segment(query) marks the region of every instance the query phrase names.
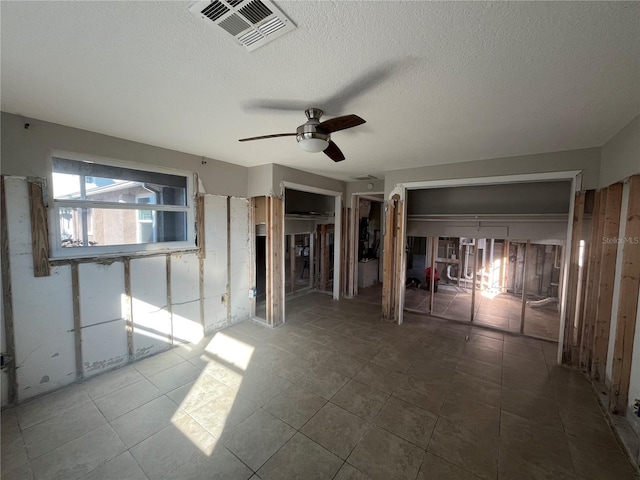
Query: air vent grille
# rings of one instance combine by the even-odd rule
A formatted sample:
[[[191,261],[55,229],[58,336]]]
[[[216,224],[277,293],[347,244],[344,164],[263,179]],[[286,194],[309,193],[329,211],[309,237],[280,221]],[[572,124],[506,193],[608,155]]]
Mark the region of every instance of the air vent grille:
[[[251,26],[243,20],[236,14],[233,14],[218,24],[224,29],[232,35],[235,36],[239,34]]]
[[[213,1],[207,8],[203,9],[201,13],[208,18],[213,21],[217,20],[230,10],[229,8],[219,1]]]
[[[259,0],[254,0],[246,6],[240,9],[240,13],[250,20],[254,25],[259,23],[266,18],[270,16],[273,12],[268,8]]]
[[[247,50],[252,51],[296,28],[294,24],[275,6],[271,0],[201,0],[190,6],[189,10],[196,16],[209,24],[214,23],[223,29],[233,37],[237,43],[244,46]]]

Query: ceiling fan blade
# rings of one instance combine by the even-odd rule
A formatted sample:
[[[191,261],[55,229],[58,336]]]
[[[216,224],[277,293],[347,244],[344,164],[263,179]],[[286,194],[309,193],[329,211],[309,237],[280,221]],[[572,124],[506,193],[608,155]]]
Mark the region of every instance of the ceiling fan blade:
[[[323,152],[330,158],[335,162],[339,162],[345,160],[344,154],[342,152],[339,148],[333,141],[329,141],[329,145]]]
[[[256,140],[273,138],[280,137],[291,136],[295,136],[298,134],[296,133],[284,133],[280,134],[276,134],[268,135],[239,139],[240,142]]]
[[[317,127],[329,133],[331,133],[350,128],[366,123],[366,121],[358,116],[352,114],[333,118],[320,123]]]

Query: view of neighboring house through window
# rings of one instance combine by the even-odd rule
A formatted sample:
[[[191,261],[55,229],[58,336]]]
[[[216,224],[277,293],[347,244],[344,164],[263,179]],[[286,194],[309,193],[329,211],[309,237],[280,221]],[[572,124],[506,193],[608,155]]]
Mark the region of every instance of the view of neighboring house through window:
[[[58,248],[90,247],[100,251],[100,247],[119,246],[129,246],[124,251],[148,250],[150,245],[166,244],[170,242],[186,242],[190,240],[188,221],[191,212],[188,174],[181,175],[141,170],[53,157],[53,193],[58,231]]]

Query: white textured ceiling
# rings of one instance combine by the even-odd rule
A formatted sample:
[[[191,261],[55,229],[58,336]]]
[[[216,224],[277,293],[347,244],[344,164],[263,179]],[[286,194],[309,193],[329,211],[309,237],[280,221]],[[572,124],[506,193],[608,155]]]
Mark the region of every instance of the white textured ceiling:
[[[224,30],[196,19],[187,9],[191,2],[105,1],[1,2],[1,98],[4,111],[248,166],[273,162],[345,180],[364,173],[382,176],[387,170],[602,145],[640,112],[640,2],[381,2],[275,1],[298,29],[251,53],[236,45]],[[368,121],[364,126],[332,135],[348,160],[335,164],[323,155],[301,152],[293,137],[238,143],[240,137],[292,131],[306,120],[302,112],[280,112],[256,107],[274,99],[328,108],[328,115],[356,113]],[[322,100],[348,93],[348,100],[340,106]],[[363,84],[370,86],[358,95],[350,87]]]

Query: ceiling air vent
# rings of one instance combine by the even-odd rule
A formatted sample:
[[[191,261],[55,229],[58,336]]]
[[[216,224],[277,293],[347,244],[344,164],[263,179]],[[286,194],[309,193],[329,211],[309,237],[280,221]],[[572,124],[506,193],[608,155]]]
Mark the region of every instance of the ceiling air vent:
[[[243,45],[248,51],[252,51],[296,28],[294,24],[269,0],[207,0],[194,3],[188,8],[192,13],[209,24],[214,24],[220,27],[232,36],[238,44]]]
[[[361,181],[370,180],[377,180],[377,177],[374,176],[370,174],[366,175],[358,176],[354,176],[350,177],[352,179]]]

